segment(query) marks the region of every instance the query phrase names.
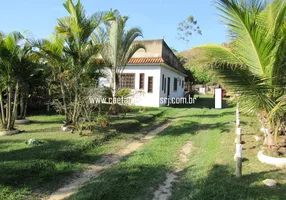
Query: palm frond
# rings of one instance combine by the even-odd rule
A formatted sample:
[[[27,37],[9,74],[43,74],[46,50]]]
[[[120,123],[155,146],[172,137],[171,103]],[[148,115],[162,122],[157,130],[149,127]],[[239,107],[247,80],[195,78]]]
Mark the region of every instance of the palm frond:
[[[246,65],[236,54],[231,48],[228,48],[221,45],[213,44],[209,44],[197,47],[203,51],[204,55],[200,60],[196,61],[197,63],[203,65],[210,66],[214,64],[221,64],[235,67],[233,66],[238,66],[242,67]]]
[[[216,5],[219,10],[223,13],[221,16],[224,23],[228,26],[230,39],[235,41],[236,45],[234,47],[237,52],[237,56],[246,64],[253,73],[259,76],[267,76],[265,71],[267,67],[272,64],[270,58],[269,60],[269,55],[273,53],[271,51],[274,45],[271,40],[265,40],[266,35],[265,31],[261,30],[256,24],[256,15],[249,11],[253,10],[253,8],[249,8],[246,1],[230,0],[218,0]]]
[[[222,84],[228,89],[239,95],[239,100],[244,111],[248,113],[256,113],[262,110],[267,112],[270,121],[277,120],[285,114],[285,81],[286,69],[285,65],[286,57],[285,53],[286,48],[285,13],[285,1],[281,0],[274,0],[269,3],[259,0],[242,1],[238,0],[216,0],[216,7],[222,12],[221,16],[224,23],[228,26],[231,43],[228,47],[212,44],[199,47],[204,53],[204,58],[198,62],[212,68]]]

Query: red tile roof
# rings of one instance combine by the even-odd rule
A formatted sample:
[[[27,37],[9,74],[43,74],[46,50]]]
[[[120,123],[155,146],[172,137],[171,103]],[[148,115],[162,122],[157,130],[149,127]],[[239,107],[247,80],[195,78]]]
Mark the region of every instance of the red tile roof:
[[[131,58],[128,63],[129,64],[150,64],[165,63],[165,60],[163,58],[159,57],[155,58]],[[104,63],[104,61],[101,57],[100,59],[95,59],[98,61],[96,62],[103,63]]]
[[[156,57],[155,58],[153,57],[151,58],[145,57],[146,58],[142,57],[143,58],[139,57],[135,58],[137,57],[133,58],[131,58],[128,63],[129,65],[140,64],[138,65],[143,64],[162,64],[164,63],[168,65],[176,70],[181,72],[185,74],[187,74],[185,69],[182,67],[183,68],[178,68],[174,66],[173,66],[163,58],[161,57]],[[100,59],[95,59],[100,63],[104,63],[104,61],[101,57]]]
[[[131,58],[128,63],[129,64],[146,64],[159,63],[163,63],[165,62],[163,58],[159,57],[157,58]]]

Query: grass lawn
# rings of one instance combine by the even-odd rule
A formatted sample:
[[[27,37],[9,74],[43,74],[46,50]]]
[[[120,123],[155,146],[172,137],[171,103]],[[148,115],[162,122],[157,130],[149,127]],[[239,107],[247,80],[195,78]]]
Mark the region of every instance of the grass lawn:
[[[27,125],[18,125],[17,128],[21,130],[25,130],[25,132],[17,135],[0,137],[0,199],[22,199],[33,198],[37,199],[53,191],[66,182],[68,177],[83,170],[85,166],[98,160],[104,155],[113,153],[125,146],[128,141],[142,137],[151,128],[164,120],[164,118],[160,118],[161,111],[149,108],[147,112],[141,113],[137,111],[126,115],[124,120],[120,119],[112,119],[110,128],[99,131],[90,136],[81,136],[76,133],[72,134],[59,131],[64,117],[57,115],[41,115],[28,117],[34,123]],[[36,138],[44,142],[36,146],[25,144],[25,141],[32,138]],[[135,127],[127,120],[132,120],[137,124]],[[123,129],[117,130],[117,125]],[[154,120],[157,116],[157,120]]]
[[[164,108],[164,117],[176,120],[173,124],[157,137],[150,141],[137,151],[125,159],[117,165],[108,169],[100,175],[100,177],[91,181],[83,187],[79,189],[78,193],[69,199],[103,199],[107,200],[120,199],[144,199],[148,200],[153,198],[153,194],[166,179],[166,173],[172,171],[178,166],[183,166],[179,159],[180,150],[184,144],[191,140],[193,144],[193,152],[189,155],[190,161],[184,165],[185,169],[179,175],[179,182],[174,184],[172,193],[173,193],[172,199],[219,199],[254,199],[286,199],[286,178],[285,174],[286,170],[279,170],[274,167],[262,164],[258,160],[256,156],[258,148],[254,140],[253,134],[256,134],[259,128],[257,120],[250,117],[242,117],[243,140],[246,142],[244,146],[243,154],[247,159],[243,163],[243,177],[240,179],[235,178],[235,163],[233,159],[235,148],[234,140],[235,136],[234,130],[235,113],[235,109],[230,107],[225,109],[219,110],[211,109],[214,100],[210,98],[200,98],[196,104],[192,106],[179,106],[175,108]],[[273,188],[269,188],[263,185],[262,180],[268,178],[272,178],[276,180],[280,183],[279,187]]]
[[[175,186],[173,190],[173,199],[229,199],[269,200],[270,199],[276,200],[281,199],[286,199],[286,170],[280,170],[268,165],[261,164],[257,158],[257,153],[259,150],[259,145],[252,136],[259,133],[260,126],[258,120],[252,117],[243,116],[241,120],[243,134],[242,138],[245,143],[243,146],[243,157],[245,158],[243,164],[243,177],[240,179],[235,178],[235,162],[233,159],[235,148],[234,140],[235,136],[233,125],[228,125],[228,121],[234,121],[234,115],[225,109],[219,119],[211,115],[206,115],[199,126],[197,134],[192,137],[193,144],[195,148],[190,156],[190,161],[188,167],[181,173],[180,180]],[[279,186],[275,188],[270,188],[261,183],[265,179],[274,179],[279,182]],[[224,124],[224,126],[219,126],[216,128],[202,128],[216,126],[217,123]]]

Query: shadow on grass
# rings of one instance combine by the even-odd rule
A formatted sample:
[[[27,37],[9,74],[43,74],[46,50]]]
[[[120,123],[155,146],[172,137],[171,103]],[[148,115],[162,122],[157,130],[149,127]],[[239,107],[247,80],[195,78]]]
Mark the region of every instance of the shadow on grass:
[[[35,146],[28,146],[20,149],[0,152],[0,175],[1,173],[0,185],[3,185],[13,187],[14,189],[23,187],[27,187],[33,190],[36,188],[41,188],[45,191],[49,191],[50,188],[55,189],[57,184],[65,182],[59,180],[75,172],[79,169],[81,164],[88,164],[96,160],[100,159],[103,155],[99,153],[94,153],[90,154],[88,150],[95,148],[95,144],[93,142],[83,143],[77,145],[73,142],[68,140],[45,140],[43,144]],[[22,145],[25,141],[15,140],[5,140],[0,142],[1,146],[7,143],[15,145]]]
[[[23,148],[15,150],[0,152],[0,162],[11,161],[25,161],[30,160],[43,159],[58,162],[68,162],[85,163],[89,163],[94,160],[94,156],[90,156],[85,154],[87,151],[100,145],[102,141],[88,141],[77,144],[75,142],[68,140],[53,140],[47,139],[49,140],[44,140],[43,144],[31,146],[27,145],[26,148]],[[21,143],[17,140],[6,140],[4,141],[0,141],[0,146],[2,142],[4,143],[16,143],[14,144]],[[22,145],[25,141],[21,141]]]
[[[234,112],[224,112],[217,114],[202,114],[196,115],[198,114],[192,114],[191,112],[191,108],[188,115],[185,115],[177,117],[169,117],[169,119],[175,119],[186,118],[191,117],[206,118],[216,118],[223,117],[228,115],[231,119],[232,117],[234,121],[235,117],[234,119],[235,110]]]
[[[79,168],[84,164],[90,164],[101,158],[105,154],[97,151],[97,147],[120,134],[113,132],[104,132],[103,135],[95,140],[84,140],[86,141],[78,140],[59,140],[45,139],[43,144],[35,146],[24,145],[24,140],[0,140],[0,147],[7,148],[10,146],[20,146],[21,148],[14,150],[0,152],[0,175],[1,173],[0,185],[11,187],[15,190],[27,187],[33,191],[40,188],[42,193],[52,191],[60,185],[64,183],[64,178],[71,175],[75,172],[79,172]],[[39,131],[39,129],[28,131],[30,133]],[[46,129],[42,130],[51,132],[51,127]],[[135,128],[134,127],[130,127],[131,130]]]
[[[48,121],[44,121],[40,120],[42,121],[35,120],[31,120],[31,123],[34,124],[42,125],[47,124],[56,124],[63,125],[64,124],[63,120],[58,120]]]
[[[162,165],[137,164],[131,165],[121,165],[111,168],[106,171],[98,178],[93,180],[83,187],[80,188],[77,193],[68,199],[81,200],[109,200],[122,199],[126,200],[141,199],[152,199],[154,190],[158,187],[159,183],[165,182],[165,174],[169,171],[166,166]]]
[[[26,130],[24,128],[23,133],[23,134],[28,133],[44,133],[53,132],[57,132],[61,131],[60,126],[56,126],[56,127],[40,128],[36,129]],[[71,133],[67,133],[65,134],[69,134]]]
[[[170,107],[177,108],[201,108],[201,109],[205,108],[214,109],[215,107],[215,100],[214,98],[206,97],[201,97],[197,99],[194,104],[183,104],[173,105]],[[222,102],[222,108],[228,108],[233,106],[227,104],[227,100],[225,99],[223,99]]]
[[[273,173],[277,173],[276,176],[283,173],[278,170],[263,171],[265,172],[247,174],[239,179],[233,175],[234,169],[228,166],[224,165],[214,165],[212,169],[208,173],[207,177],[205,179],[196,181],[190,180],[182,180],[177,184],[181,187],[175,187],[173,191],[175,200],[183,199],[218,200],[224,199],[228,200],[241,199],[261,199],[266,200],[272,199],[279,200],[286,199],[285,188],[286,190],[286,185],[282,184],[275,188],[271,188],[263,185],[262,180],[273,177]],[[187,171],[192,171],[192,167],[190,167],[185,169],[182,173],[183,175]]]
[[[166,178],[166,173],[171,170],[166,166],[162,164],[166,162],[159,163],[162,165],[157,164],[158,160],[154,160],[154,164],[144,165],[140,165],[140,163],[144,157],[149,160],[152,156],[149,157],[150,152],[141,152],[138,158],[138,152],[134,159],[133,154],[124,158],[119,165],[113,167],[103,172],[98,178],[94,179],[85,186],[79,189],[78,192],[69,199],[103,199],[107,200],[118,199],[152,199],[154,191],[158,188],[158,185],[163,183]],[[220,130],[221,132],[228,131],[222,123],[203,124],[193,121],[181,120],[179,125],[172,125],[166,129],[158,137],[162,138],[172,136],[173,140],[176,141],[175,137],[184,134],[196,134],[197,131],[216,129]]]
[[[16,150],[6,151],[0,152],[0,174],[4,174],[0,180],[0,185],[11,186],[15,188],[23,186],[30,188],[32,190],[38,189],[39,187],[43,188],[41,192],[48,192],[64,182],[62,179],[67,176],[78,170],[77,166],[90,163],[92,161],[99,159],[102,155],[94,152],[90,153],[88,150],[95,148],[93,141],[76,145],[74,140],[45,140],[44,144],[37,146],[33,146]],[[93,187],[88,187],[80,193],[83,197],[75,199],[134,199],[143,197],[148,200],[152,195],[153,190],[152,186],[157,187],[159,183],[163,182],[165,178],[164,174],[169,170],[163,165],[141,165],[137,164],[124,168],[117,166],[109,170],[98,179],[90,183]],[[179,125],[170,126],[161,137],[173,135],[174,136],[182,134],[196,134],[197,131],[205,130],[218,129],[223,132],[228,131],[227,123],[211,123],[211,119],[216,117],[214,116],[199,115],[195,116],[189,115],[186,117],[203,117],[210,118],[210,124],[203,124],[189,120],[185,120],[181,119]],[[10,141],[5,140],[5,142],[18,143],[19,141],[12,140]],[[61,121],[56,120],[51,123],[57,124]],[[40,130],[33,130],[27,132],[37,132]],[[42,120],[35,123],[43,124]],[[124,187],[118,187],[118,185],[124,185]],[[135,128],[129,126],[130,130]],[[96,189],[96,193],[91,191]],[[51,130],[49,127],[47,130]]]
[[[180,125],[176,126],[177,125],[172,126],[172,125],[166,129],[162,135],[160,133],[160,136],[179,136],[179,135],[188,133],[189,134],[195,134],[199,131],[210,130],[218,129],[221,133],[228,132],[231,130],[232,126],[228,126],[231,125],[229,122],[220,122],[208,124],[204,124],[197,122],[193,121],[189,121],[185,120],[186,121],[181,120],[180,123]]]

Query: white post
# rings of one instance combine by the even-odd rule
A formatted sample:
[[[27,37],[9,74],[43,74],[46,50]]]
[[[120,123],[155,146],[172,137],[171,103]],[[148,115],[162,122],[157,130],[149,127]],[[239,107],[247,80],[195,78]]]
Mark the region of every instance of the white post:
[[[236,131],[236,137],[237,135],[236,140],[236,144],[241,144],[241,128],[237,128]]]
[[[240,116],[239,107],[239,103],[237,103],[236,114],[236,127],[238,128],[240,125]]]
[[[236,114],[236,141],[235,139],[236,145],[235,159],[236,161],[236,177],[238,178],[242,176],[242,150],[241,139],[242,131],[240,127],[240,116],[239,107],[239,103],[237,103]]]
[[[242,176],[242,145],[240,144],[236,144],[236,177],[238,178]]]
[[[236,136],[237,134],[236,141],[236,151],[235,155],[236,161],[236,177],[238,177],[238,178],[242,176],[242,153],[241,136],[241,128],[237,128],[236,131]]]
[[[220,88],[216,88],[215,91],[215,108],[217,109],[221,109],[222,107],[222,89]]]

